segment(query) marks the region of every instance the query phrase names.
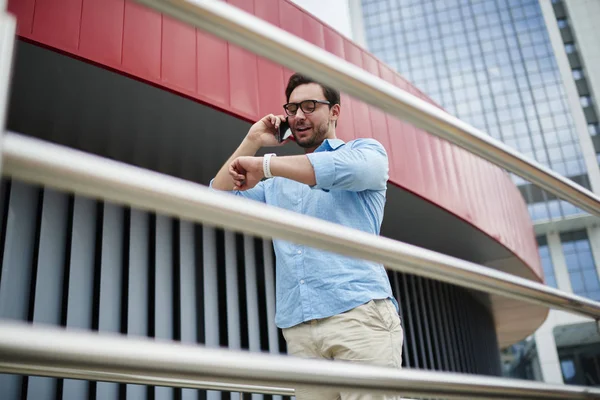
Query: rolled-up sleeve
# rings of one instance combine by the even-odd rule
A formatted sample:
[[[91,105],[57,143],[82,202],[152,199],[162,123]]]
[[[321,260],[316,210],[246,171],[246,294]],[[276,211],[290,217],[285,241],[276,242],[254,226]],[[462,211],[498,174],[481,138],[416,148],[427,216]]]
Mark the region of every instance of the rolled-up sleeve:
[[[343,147],[336,151],[312,153],[307,155],[313,167],[317,184],[311,187],[315,189],[356,191],[373,190],[385,190],[388,178],[388,158],[384,147],[377,141],[373,139],[359,139],[349,143],[350,147]]]
[[[244,191],[223,191],[222,192],[234,194],[234,195],[265,203],[266,202],[265,195],[265,181],[260,181],[254,188]],[[220,190],[216,189],[212,186],[214,179],[212,179],[209,184],[209,188],[214,191],[222,191]]]

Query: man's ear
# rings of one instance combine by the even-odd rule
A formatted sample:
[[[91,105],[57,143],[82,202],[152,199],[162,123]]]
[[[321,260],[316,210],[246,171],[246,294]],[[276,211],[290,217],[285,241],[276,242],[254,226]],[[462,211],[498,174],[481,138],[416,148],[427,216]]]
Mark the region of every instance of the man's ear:
[[[332,120],[337,122],[340,116],[341,111],[341,107],[339,104],[335,104],[331,107],[330,111],[332,119]]]

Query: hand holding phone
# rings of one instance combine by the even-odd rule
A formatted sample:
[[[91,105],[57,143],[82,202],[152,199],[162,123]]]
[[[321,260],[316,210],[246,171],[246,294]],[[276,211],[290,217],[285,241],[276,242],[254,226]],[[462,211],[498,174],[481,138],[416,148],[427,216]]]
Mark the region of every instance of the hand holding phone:
[[[283,142],[291,136],[292,136],[292,132],[288,122],[286,118],[280,122],[279,128],[277,132],[277,137],[278,143],[282,143]]]

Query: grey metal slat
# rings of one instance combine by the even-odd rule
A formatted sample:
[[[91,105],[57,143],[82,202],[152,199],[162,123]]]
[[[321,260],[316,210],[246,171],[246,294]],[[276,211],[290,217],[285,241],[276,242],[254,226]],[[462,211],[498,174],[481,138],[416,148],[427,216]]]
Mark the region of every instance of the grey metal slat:
[[[478,307],[474,307],[474,309],[472,312],[475,317],[470,319],[470,325],[469,327],[471,331],[473,336],[477,338],[477,340],[473,342],[473,347],[475,358],[476,365],[476,369],[478,374],[483,374],[484,363],[483,360],[484,352],[482,346],[482,337],[479,331],[478,326],[480,322],[481,318],[480,310]]]
[[[463,304],[460,301],[461,297],[458,289],[455,287],[451,294],[454,316],[455,324],[457,335],[458,342],[460,349],[459,355],[462,362],[463,368],[462,372],[467,373],[469,369],[468,362],[468,355],[466,354],[468,346],[466,339],[465,333],[465,329],[463,328],[461,316],[461,308],[463,308]]]
[[[236,237],[234,232],[227,230],[224,233],[226,290],[227,329],[228,348],[233,349],[241,349],[241,344],[239,299],[238,286],[238,273],[237,258]],[[230,395],[231,400],[238,400],[240,394],[232,392]]]
[[[154,307],[154,329],[155,337],[161,339],[174,339],[174,325],[173,316],[174,312],[173,295],[173,275],[172,254],[173,250],[172,235],[171,218],[161,215],[157,215],[155,219],[156,223],[155,232],[155,275],[154,296],[155,300]],[[155,400],[173,400],[175,395],[174,389],[163,387],[155,387]]]
[[[274,263],[272,245],[271,239],[263,239],[262,244],[263,249],[265,285],[266,301],[268,321],[269,352],[277,354],[280,352],[278,337],[278,329],[275,323],[275,290]]]
[[[410,367],[408,356],[408,346],[407,335],[408,333],[406,325],[406,320],[404,316],[402,296],[400,291],[399,274],[398,272],[392,272],[393,279],[393,283],[396,293],[396,299],[399,305],[399,313],[403,329],[403,336],[404,334],[403,343],[402,358],[403,362],[403,366],[407,366]]]
[[[501,375],[502,368],[501,367],[500,352],[498,351],[499,347],[496,331],[495,329],[490,329],[488,328],[487,331],[490,336],[490,342],[488,346],[488,350],[490,354],[490,359],[492,362],[492,369],[490,375]],[[490,313],[486,313],[489,320],[488,327],[489,327],[495,327],[492,315]]]
[[[122,271],[123,253],[123,241],[124,211],[122,207],[115,204],[107,202],[103,204],[104,209],[103,218],[100,270],[100,283],[98,321],[98,327],[99,331],[121,332]],[[99,382],[96,385],[96,395],[98,399],[109,398],[119,398],[119,384]]]
[[[429,325],[431,328],[430,332],[432,343],[433,348],[433,352],[435,356],[435,370],[443,370],[441,351],[440,347],[440,343],[438,339],[439,327],[436,323],[436,317],[434,309],[434,306],[431,294],[431,280],[425,278],[423,282],[424,290],[424,301],[427,303],[429,320]]]
[[[33,322],[46,324],[57,325],[61,323],[64,271],[66,261],[67,237],[67,229],[69,206],[69,199],[67,194],[48,189],[44,189],[40,230],[39,237],[37,264],[37,275],[34,293]],[[29,377],[28,381],[27,398],[37,400],[54,399],[57,389],[57,378]]]
[[[245,279],[246,274],[245,270],[246,260],[246,254],[243,234],[236,234],[235,237],[236,241],[237,259],[236,265],[237,267],[238,287],[237,285],[238,293],[238,302],[240,334],[240,341],[241,349],[249,350],[249,337],[250,335],[248,327],[247,300],[247,295]]]
[[[458,372],[464,372],[464,363],[462,359],[462,350],[460,344],[459,337],[459,333],[457,329],[456,321],[456,317],[455,304],[452,298],[452,294],[455,288],[449,285],[444,285],[444,298],[446,302],[448,307],[449,323],[449,327],[451,343],[453,347],[454,351],[454,357],[456,366]]]
[[[245,264],[245,275],[247,315],[249,340],[249,351],[260,352],[260,328],[258,310],[258,292],[257,288],[254,238],[245,234],[243,237],[244,242]],[[261,400],[265,397],[261,394],[252,394],[252,400]]]
[[[255,280],[257,295],[258,317],[258,323],[260,332],[259,337],[260,351],[265,352],[269,352],[269,342],[268,333],[269,327],[267,311],[267,306],[265,284],[263,246],[263,238],[255,237],[253,238],[254,246],[254,254],[256,282]]]
[[[225,231],[225,266],[226,276],[227,310],[228,344],[229,348],[234,349],[241,349],[241,344],[239,314],[238,284],[237,261],[237,254],[235,233],[231,231]]]
[[[76,195],[73,206],[72,231],[72,240],[70,244],[69,277],[69,284],[67,298],[67,310],[66,323],[67,327],[82,329],[92,329],[92,324],[94,281],[95,251],[97,217],[97,201]],[[69,379],[63,381],[62,399],[82,399],[88,397],[89,383],[85,381]]]
[[[456,350],[453,344],[452,336],[452,332],[450,328],[450,322],[448,317],[449,313],[449,306],[446,300],[444,295],[446,288],[446,284],[436,281],[435,284],[437,288],[437,296],[441,309],[443,332],[445,340],[445,348],[447,349],[450,371],[456,372],[458,369],[455,358]]]
[[[179,307],[181,311],[181,341],[185,343],[195,343],[198,341],[197,332],[196,291],[197,291],[196,282],[196,267],[195,263],[196,255],[196,251],[194,237],[194,227],[193,223],[186,221],[179,221],[179,247],[175,250],[179,253],[180,275],[179,283],[181,294]]]
[[[220,335],[219,328],[219,318],[218,295],[217,290],[218,286],[217,271],[217,256],[216,233],[215,228],[205,225],[202,227],[203,247],[203,261],[204,285],[203,289],[204,307],[205,345],[209,347],[219,347],[219,339]],[[221,393],[214,391],[207,391],[207,400],[221,400]]]
[[[142,211],[135,209],[131,209],[129,219],[129,228],[127,233],[129,237],[128,259],[129,265],[128,271],[127,316],[127,335],[148,337],[148,327],[149,323],[148,319],[149,261],[148,253],[149,233],[149,216],[147,212]],[[126,387],[126,396],[127,400],[145,400],[147,397],[147,389],[145,386],[128,384]]]
[[[422,319],[424,331],[425,342],[427,354],[428,365],[428,369],[435,370],[435,364],[434,362],[432,345],[431,334],[429,327],[429,317],[427,308],[428,302],[423,289],[423,278],[417,277],[417,282],[418,296],[420,300],[421,317]]]
[[[249,350],[258,352],[260,350],[260,334],[258,310],[258,292],[256,282],[256,268],[255,255],[254,238],[248,235],[244,235],[243,238],[244,247],[245,273],[246,301],[247,309],[246,311],[248,318]]]
[[[467,293],[461,290],[461,300],[460,304],[470,305],[468,310],[464,307],[460,307],[461,329],[465,330],[464,331],[466,342],[466,349],[465,349],[468,359],[468,363],[469,367],[468,372],[474,374],[478,373],[477,372],[475,365],[473,341],[474,341],[471,330],[469,326],[470,324],[469,319],[472,314],[472,310],[476,304],[472,302],[478,301],[473,298]]]
[[[403,287],[403,291],[401,292],[403,295],[403,302],[406,306],[407,324],[410,336],[410,342],[408,343],[408,347],[411,351],[411,361],[408,365],[414,368],[420,368],[420,364],[418,359],[417,350],[417,345],[415,331],[415,322],[412,317],[411,306],[410,294],[407,279],[409,275],[400,275],[402,281]],[[408,352],[406,356],[409,356]]]
[[[419,310],[422,299],[417,297],[417,281],[418,277],[411,275],[408,276],[410,295],[412,296],[413,304],[411,311],[413,318],[416,339],[418,344],[417,348],[419,357],[419,366],[424,369],[428,369],[427,359],[425,353],[425,342],[424,337],[422,315]]]
[[[17,181],[12,181],[9,199],[8,214],[6,224],[6,234],[4,246],[4,254],[2,262],[2,272],[0,284],[0,318],[6,319],[27,320],[30,298],[30,285],[32,277],[33,257],[32,250],[35,246],[35,242],[39,188]],[[21,384],[22,380],[20,376],[0,374],[0,385],[4,398],[8,400],[16,400],[21,398]]]
[[[268,239],[262,239],[263,263],[265,284],[266,308],[268,328],[267,333],[270,353],[278,354],[280,353],[278,328],[275,324],[275,314],[276,310],[275,305],[275,274],[274,276],[275,267],[273,255],[272,241]],[[272,395],[273,400],[282,400],[282,396],[278,395]]]
[[[194,232],[194,224],[188,221],[178,221],[178,246],[175,250],[179,255],[179,282],[175,283],[179,286],[180,294],[180,301],[178,305],[180,312],[180,327],[181,341],[184,343],[198,343],[198,325],[197,318],[200,310],[197,310],[197,291],[201,290],[196,286],[198,275],[202,275],[202,270],[196,271],[196,246]],[[183,389],[181,393],[181,400],[194,400],[198,399],[198,390]]]
[[[430,297],[432,302],[435,316],[435,328],[434,332],[438,341],[439,347],[439,351],[441,358],[441,369],[445,371],[450,371],[450,364],[448,359],[448,355],[447,342],[446,337],[444,333],[444,327],[442,321],[442,308],[440,303],[439,292],[437,282],[429,280],[430,291],[434,294]]]
[[[480,363],[481,367],[480,368],[479,373],[483,375],[488,375],[490,370],[489,356],[487,358],[487,352],[485,347],[487,343],[485,339],[486,333],[483,324],[483,317],[480,313],[480,317],[476,322],[476,327],[477,335],[480,339],[480,353],[478,354],[480,359]]]

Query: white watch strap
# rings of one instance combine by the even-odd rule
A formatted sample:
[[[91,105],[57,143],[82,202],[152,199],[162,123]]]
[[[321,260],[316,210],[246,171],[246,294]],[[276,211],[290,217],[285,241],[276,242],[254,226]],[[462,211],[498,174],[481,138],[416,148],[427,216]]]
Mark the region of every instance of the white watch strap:
[[[270,169],[270,158],[277,155],[274,153],[268,153],[263,156],[263,168],[264,176],[267,178],[273,178],[273,176]]]

